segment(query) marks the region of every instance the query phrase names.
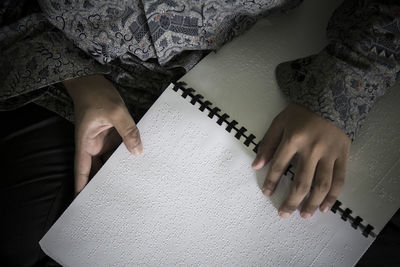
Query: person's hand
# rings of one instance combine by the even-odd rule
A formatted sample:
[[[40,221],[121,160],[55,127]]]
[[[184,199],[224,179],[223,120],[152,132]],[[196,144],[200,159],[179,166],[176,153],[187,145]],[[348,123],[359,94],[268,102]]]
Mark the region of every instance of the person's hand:
[[[300,213],[303,218],[310,218],[318,208],[323,212],[327,212],[335,202],[344,183],[346,166],[351,142],[349,137],[340,129],[316,114],[297,104],[289,104],[273,121],[259,146],[257,155],[252,165],[253,169],[260,169],[270,162],[270,166],[262,190],[265,195],[269,196],[273,193],[276,186],[291,160],[296,154],[296,167],[295,174],[290,192],[281,206],[278,210],[278,214],[284,218],[289,217],[296,209],[310,191],[309,197],[305,200]]]
[[[142,152],[142,146],[138,128],[128,111],[121,97],[115,87],[106,79],[102,76],[98,75],[92,75],[64,81],[63,83],[74,102],[75,120],[75,192],[76,195],[85,187],[88,182],[89,178],[93,176],[118,146],[121,142],[121,137],[128,150],[133,154],[138,155]]]

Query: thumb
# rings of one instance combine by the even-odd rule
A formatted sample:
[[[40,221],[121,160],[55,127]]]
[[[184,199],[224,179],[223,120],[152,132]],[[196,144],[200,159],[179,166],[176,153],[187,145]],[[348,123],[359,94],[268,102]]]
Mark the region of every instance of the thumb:
[[[91,155],[82,149],[78,147],[77,148],[75,155],[75,180],[74,184],[75,188],[75,196],[76,196],[81,192],[88,182],[89,178],[90,171],[91,169],[92,159]]]
[[[142,153],[143,149],[139,131],[134,121],[128,111],[126,107],[123,107],[115,116],[112,120],[113,125],[121,137],[126,147],[130,152],[131,154],[138,155]]]

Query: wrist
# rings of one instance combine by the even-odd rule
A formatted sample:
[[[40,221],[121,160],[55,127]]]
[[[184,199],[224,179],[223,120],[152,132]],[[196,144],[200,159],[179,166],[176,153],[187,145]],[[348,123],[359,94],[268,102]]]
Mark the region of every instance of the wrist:
[[[104,78],[102,75],[87,75],[89,76],[85,76],[69,79],[62,82],[67,92],[71,97],[75,105],[78,101],[85,101],[85,99],[90,99],[91,97],[90,96],[93,90],[93,87],[96,87],[95,83]]]

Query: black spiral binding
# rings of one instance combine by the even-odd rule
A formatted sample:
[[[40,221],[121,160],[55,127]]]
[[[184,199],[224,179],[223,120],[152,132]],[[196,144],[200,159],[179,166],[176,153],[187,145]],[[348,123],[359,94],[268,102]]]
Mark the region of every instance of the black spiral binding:
[[[220,114],[221,110],[217,107],[213,107],[211,102],[203,99],[205,98],[202,95],[195,93],[195,89],[186,87],[186,83],[182,82],[178,82],[174,84],[173,90],[176,92],[181,89],[182,93],[183,98],[191,97],[190,103],[194,106],[197,102],[200,105],[199,110],[203,112],[206,110],[208,111],[208,117],[211,118],[217,117],[217,124],[222,126],[222,122],[226,124],[226,131],[230,132],[235,131],[234,137],[239,140],[244,139],[244,145],[248,147],[252,144],[254,146],[253,151],[257,153],[257,149],[258,145],[255,142],[255,135],[252,134],[246,135],[247,129],[244,127],[238,127],[238,122],[235,120],[229,120],[230,116],[226,113]]]
[[[176,82],[172,88],[175,92],[182,91],[182,97],[184,98],[191,97],[190,103],[194,106],[197,102],[200,105],[199,110],[203,112],[207,109],[209,118],[214,118],[215,115],[218,118],[216,123],[221,126],[223,122],[227,125],[225,129],[230,133],[233,131],[235,132],[234,137],[239,140],[244,139],[243,144],[248,147],[251,145],[255,146],[252,150],[257,153],[258,149],[258,145],[255,141],[256,136],[252,134],[246,134],[247,130],[245,127],[239,127],[237,120],[229,120],[230,116],[226,113],[220,114],[221,110],[217,107],[213,107],[211,101],[205,100],[201,94],[197,94],[193,88],[189,88],[185,82]],[[371,236],[376,238],[376,234],[372,230],[375,228],[369,224],[368,225],[362,224],[363,219],[358,216],[354,218],[351,214],[353,210],[341,207],[342,203],[337,200],[330,210],[334,213],[340,213],[342,221],[349,221],[354,229],[360,229],[365,237]],[[292,181],[294,177],[293,165],[291,163],[287,168],[284,173],[285,176],[289,176]]]
[[[334,213],[340,212],[342,220],[347,221],[348,219],[351,223],[351,226],[355,229],[360,228],[364,236],[367,237],[369,236],[376,237],[376,235],[372,230],[375,228],[369,224],[366,225],[361,223],[363,220],[360,216],[355,217],[351,216],[352,210],[348,208],[344,209],[340,207],[343,204],[339,201],[337,199],[335,203],[330,210]]]

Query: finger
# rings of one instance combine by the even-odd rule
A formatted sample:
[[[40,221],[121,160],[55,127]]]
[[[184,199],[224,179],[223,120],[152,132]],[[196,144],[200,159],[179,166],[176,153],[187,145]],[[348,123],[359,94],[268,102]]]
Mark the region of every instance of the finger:
[[[89,176],[89,180],[90,179],[95,176],[98,171],[100,170],[104,163],[103,162],[101,158],[101,157],[96,156],[92,156],[91,168]]]
[[[279,180],[283,174],[293,156],[295,155],[296,151],[296,147],[292,145],[283,138],[278,147],[271,161],[266,178],[263,185],[262,191],[266,196],[270,196],[273,192]]]
[[[346,169],[347,159],[345,158],[341,158],[336,160],[334,164],[333,171],[332,182],[331,187],[328,193],[320,207],[320,210],[325,213],[326,212],[333,206],[344,184],[345,179]]]
[[[143,150],[141,141],[139,131],[134,121],[125,106],[117,111],[112,117],[112,121],[116,129],[121,137],[124,143],[127,148],[132,154],[137,155],[141,154]]]
[[[317,160],[311,158],[307,158],[303,155],[300,155],[299,160],[289,195],[287,197],[284,202],[279,209],[278,213],[281,217],[286,218],[290,216],[296,209],[300,204],[309,191],[311,186],[312,180],[317,163]]]
[[[88,182],[91,168],[92,159],[90,154],[85,151],[78,149],[75,155],[75,195],[77,195],[81,192]]]
[[[122,140],[115,128],[112,128],[110,132],[106,137],[103,148],[100,154],[100,158],[104,164],[113,153],[120,144],[121,144]]]
[[[87,133],[82,133],[79,135],[84,136],[87,138],[83,141],[85,144],[85,151],[89,153],[90,155],[95,156],[101,154],[106,144],[105,142],[108,135],[113,128],[109,128],[109,129],[104,130],[96,135],[92,135],[92,133],[91,129],[86,132]],[[108,126],[111,127],[113,126]]]
[[[313,215],[320,205],[326,196],[331,186],[332,176],[334,161],[326,159],[320,159],[317,165],[315,175],[314,183],[309,198],[305,202],[300,213],[301,217],[305,218],[309,218]]]
[[[252,168],[257,170],[262,168],[269,162],[278,146],[282,138],[283,128],[279,126],[279,122],[275,119],[274,119],[262,140],[260,143],[256,157],[252,164]]]

